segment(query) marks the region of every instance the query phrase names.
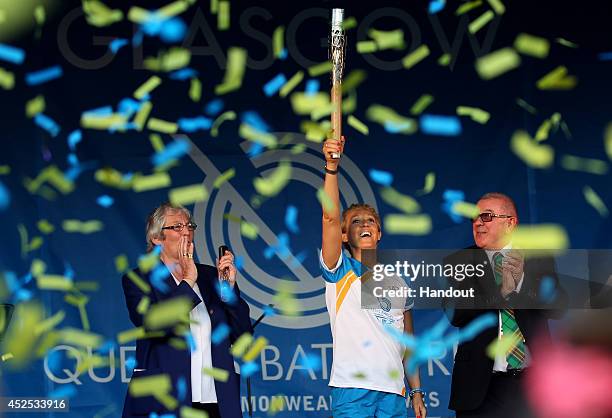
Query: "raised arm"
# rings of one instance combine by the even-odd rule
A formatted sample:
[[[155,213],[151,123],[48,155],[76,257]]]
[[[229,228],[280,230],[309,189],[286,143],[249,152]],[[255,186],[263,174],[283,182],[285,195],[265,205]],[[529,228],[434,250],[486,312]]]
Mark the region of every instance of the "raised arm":
[[[340,211],[340,205],[338,181],[339,159],[332,158],[332,153],[342,154],[344,143],[344,137],[339,141],[326,139],[323,146],[323,151],[326,162],[324,185],[324,190],[333,205],[328,207],[323,204],[322,231],[322,255],[325,265],[330,269],[335,267],[341,254],[342,246],[341,218]]]

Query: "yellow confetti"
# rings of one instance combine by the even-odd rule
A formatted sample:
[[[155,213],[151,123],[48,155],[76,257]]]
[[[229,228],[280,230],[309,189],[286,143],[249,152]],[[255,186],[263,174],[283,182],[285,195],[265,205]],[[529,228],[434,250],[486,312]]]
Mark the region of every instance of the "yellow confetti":
[[[583,193],[586,201],[597,211],[602,218],[606,218],[609,214],[609,210],[599,195],[589,186],[585,186],[583,189]]]
[[[343,22],[343,28],[345,31],[353,28],[357,27],[357,21],[355,17],[353,16],[346,18]]]
[[[138,266],[140,270],[144,273],[148,273],[150,271],[158,265],[160,261],[159,255],[155,252],[150,252],[146,254],[139,257],[138,262]]]
[[[15,78],[13,73],[4,69],[0,67],[0,87],[4,88],[6,90],[10,90],[14,88],[15,82]]]
[[[103,223],[97,220],[83,221],[78,220],[74,219],[67,219],[62,222],[62,227],[65,232],[74,233],[90,234],[103,230]]]
[[[392,214],[390,215],[386,215],[384,219],[384,228],[387,233],[392,234],[424,235],[431,233],[432,225],[430,216],[426,214],[412,215],[404,215]]]
[[[97,181],[106,186],[110,187],[114,187],[122,190],[126,190],[132,188],[133,184],[132,176],[125,176],[120,172],[110,167],[106,167],[95,171],[94,177]]]
[[[612,160],[612,123],[609,123],[606,128],[604,134],[604,145],[606,153],[609,159]]]
[[[54,232],[55,228],[50,222],[45,219],[44,219],[37,221],[37,226],[41,233],[45,234],[49,234],[53,232]]]
[[[416,194],[420,196],[431,193],[433,190],[435,186],[436,181],[436,177],[435,172],[430,172],[426,174],[424,186],[423,189],[417,191]]]
[[[399,29],[394,30],[390,31],[385,31],[373,29],[368,30],[368,35],[373,39],[378,50],[394,49],[399,50],[405,48],[404,34],[403,30]]]
[[[326,212],[330,212],[334,210],[335,206],[334,202],[332,200],[323,188],[318,188],[316,196],[317,198]]]
[[[534,168],[548,168],[552,166],[554,162],[554,150],[551,146],[539,144],[531,138],[527,132],[519,130],[512,137],[510,146],[512,151],[528,166]]]
[[[219,0],[218,4],[217,27],[219,31],[227,31],[230,27],[230,2],[226,0]]]
[[[606,161],[596,159],[584,158],[571,155],[564,155],[561,159],[561,165],[564,169],[574,171],[581,171],[597,175],[603,175],[607,174],[608,170],[608,165]]]
[[[84,113],[81,117],[80,123],[83,128],[87,129],[106,130],[110,128],[114,128],[122,126],[126,124],[127,118],[123,115],[119,114],[101,115]]]
[[[68,303],[74,306],[78,307],[82,305],[86,305],[88,303],[89,299],[88,297],[84,295],[72,294],[67,294],[64,296],[64,300]]]
[[[199,79],[195,78],[192,78],[190,82],[189,96],[192,101],[198,103],[201,99],[202,89],[202,85]]]
[[[42,321],[35,326],[34,331],[35,336],[39,336],[48,331],[54,328],[64,320],[66,315],[64,310],[60,310],[54,315]]]
[[[283,280],[278,286],[277,291],[273,298],[274,305],[276,305],[283,315],[290,316],[299,316],[301,312],[301,307],[299,301],[295,298],[293,286],[289,281]]]
[[[174,410],[178,405],[178,401],[173,397],[169,393],[172,387],[172,383],[169,374],[160,374],[158,375],[137,377],[133,377],[128,387],[130,394],[135,397],[153,396],[169,410]]]
[[[150,19],[152,13],[148,10],[138,7],[132,7],[128,10],[127,19],[134,23],[140,24],[144,23]]]
[[[367,78],[367,74],[366,71],[357,69],[352,71],[347,75],[343,81],[342,86],[342,90],[343,94],[346,94],[356,90],[358,86],[362,84]]]
[[[98,348],[103,342],[103,338],[101,335],[89,332],[82,331],[75,328],[68,327],[60,330],[59,331],[60,340],[68,344],[73,344],[79,346],[86,347],[90,347],[94,349]]]
[[[84,0],[82,3],[83,12],[84,12],[88,23],[93,26],[100,27],[104,27],[123,20],[124,16],[122,10],[108,8],[105,4],[97,0]]]
[[[171,203],[175,205],[179,205],[183,206],[192,204],[196,202],[204,201],[208,198],[209,194],[207,188],[202,184],[196,184],[187,186],[171,189],[169,192],[169,199]]]
[[[19,321],[14,321],[8,329],[7,333],[4,338],[4,350],[12,355],[10,366],[18,369],[22,368],[28,364],[34,354],[34,346],[38,338],[35,332],[36,327],[44,320],[43,308],[38,302],[24,302],[16,305],[14,313],[14,317],[19,319]]]
[[[177,297],[157,303],[151,307],[145,316],[144,321],[144,325],[146,329],[159,330],[187,321],[189,317],[189,313],[193,307],[190,299],[183,297]]]
[[[332,70],[332,63],[329,61],[324,61],[326,62],[319,63],[312,66],[308,68],[308,73],[310,77],[315,77],[328,73]]]
[[[307,140],[320,143],[328,136],[328,132],[331,128],[331,124],[327,121],[325,121],[329,123],[318,123],[310,121],[303,121],[300,125],[301,131],[305,133]]]
[[[479,215],[480,211],[478,207],[474,204],[468,202],[458,201],[452,204],[451,211],[454,213],[469,219],[475,219]]]
[[[209,418],[208,414],[204,411],[199,410],[186,406],[182,406],[180,409],[180,418]]]
[[[206,367],[202,368],[202,373],[209,376],[213,377],[213,379],[222,382],[227,382],[227,381],[229,377],[229,371],[224,369],[217,368],[211,367]]]
[[[371,40],[365,40],[367,41],[363,41],[357,42],[356,49],[358,53],[362,54],[366,54],[375,52],[377,49],[377,45],[375,41]]]
[[[26,117],[31,118],[44,111],[46,107],[46,102],[44,96],[39,95],[34,98],[26,102]]]
[[[540,224],[538,225],[519,225],[514,232],[512,237],[513,247],[519,249],[542,250],[549,250],[566,249],[569,245],[569,239],[563,226],[554,224]]]
[[[127,270],[128,266],[128,259],[126,255],[125,254],[121,254],[117,256],[114,259],[116,271],[119,273],[121,273]]]
[[[462,15],[473,9],[478,7],[482,5],[482,0],[474,0],[476,1],[472,1],[464,3],[459,6],[455,12],[455,15],[458,16]]]
[[[524,100],[520,98],[517,98],[516,103],[521,107],[530,113],[534,115],[537,114],[537,110],[531,105]]]
[[[233,344],[230,349],[230,352],[234,357],[239,358],[243,355],[253,340],[253,336],[249,333],[243,333]]]
[[[277,146],[277,138],[273,134],[265,132],[258,130],[247,123],[241,123],[239,130],[239,135],[244,138],[250,141],[258,143],[264,146],[269,148]]]
[[[451,54],[447,53],[445,53],[439,57],[437,61],[438,65],[443,66],[449,66],[451,62],[452,57]]]
[[[285,97],[303,80],[304,76],[304,75],[303,71],[299,71],[291,77],[281,88],[279,93],[280,97]]]
[[[152,146],[156,153],[159,153],[164,150],[165,146],[161,137],[159,134],[151,134],[149,137],[150,142]]]
[[[290,99],[293,110],[294,113],[298,115],[306,115],[319,108],[329,106],[330,102],[329,94],[324,92],[318,92],[314,94],[308,94],[301,92],[296,92],[291,95]]]
[[[371,121],[376,122],[384,126],[391,124],[398,132],[406,134],[411,134],[417,131],[417,125],[416,120],[402,116],[397,113],[392,109],[388,107],[376,104],[372,104],[366,111],[366,118]]]
[[[163,133],[172,134],[176,133],[178,130],[178,126],[176,123],[170,122],[155,118],[150,118],[147,124],[147,129]]]
[[[524,33],[520,33],[516,38],[514,44],[514,48],[520,53],[543,59],[547,57],[549,53],[550,49],[550,44],[548,40],[544,38],[538,37]]]
[[[422,94],[413,105],[410,110],[411,115],[419,115],[434,101],[434,97],[432,95],[428,94]]]
[[[559,66],[547,74],[537,81],[536,85],[538,89],[545,90],[566,90],[574,88],[577,84],[577,78],[574,76],[568,76],[568,69],[564,66]]]
[[[228,111],[224,112],[216,118],[211,127],[211,136],[216,137],[218,136],[218,130],[221,124],[229,120],[235,120],[237,116],[235,112],[233,111]]]
[[[128,271],[127,276],[139,289],[145,293],[149,293],[151,292],[151,288],[149,284],[145,282],[142,278],[132,271]]]
[[[172,47],[166,52],[160,52],[158,57],[150,57],[145,59],[143,63],[145,68],[152,71],[159,71],[168,72],[180,69],[189,65],[191,58],[191,54],[190,49],[178,47]]]
[[[213,184],[213,188],[217,189],[230,180],[235,177],[236,171],[234,168],[231,168],[226,171],[218,176],[214,181]]]
[[[495,51],[477,59],[476,64],[476,69],[480,77],[485,80],[490,80],[518,67],[521,62],[520,56],[511,48],[505,48]]]
[[[546,140],[549,136],[550,130],[552,127],[552,123],[551,119],[547,119],[542,122],[542,123],[536,132],[535,139],[537,142],[541,142]]]
[[[143,315],[148,311],[150,304],[150,298],[147,296],[143,296],[139,302],[136,309],[139,314]]]
[[[56,275],[41,275],[36,277],[37,287],[42,290],[54,290],[67,291],[73,288],[73,284],[72,280],[67,277]]]
[[[57,168],[57,167],[53,165],[45,168],[47,181],[62,193],[65,194],[71,193],[75,187],[73,181],[65,177],[64,173]]]
[[[259,194],[268,197],[275,196],[289,183],[292,171],[291,163],[287,161],[281,161],[276,169],[269,175],[265,178],[258,177],[253,180],[254,187]]]
[[[0,356],[0,359],[4,362],[5,362],[14,358],[14,357],[13,353],[5,353]]]
[[[475,34],[482,28],[491,21],[492,21],[495,16],[492,10],[488,10],[481,15],[469,24],[468,29],[471,34]]]
[[[519,337],[518,338],[515,334],[511,335],[504,335],[500,338],[498,338],[491,342],[487,347],[486,353],[489,358],[494,359],[499,356],[506,356],[516,345],[519,341]]]
[[[159,86],[162,82],[161,78],[157,76],[152,76],[144,83],[134,92],[133,97],[139,100],[141,100]]]
[[[489,121],[490,117],[490,113],[482,109],[478,108],[463,106],[457,106],[456,111],[457,115],[462,116],[469,116],[472,120],[481,124],[485,124]]]
[[[34,259],[31,264],[30,271],[30,272],[34,278],[41,275],[45,273],[46,269],[46,263],[42,260],[38,259]]]
[[[161,172],[146,176],[142,175],[138,175],[134,177],[132,185],[134,191],[137,192],[147,191],[167,187],[171,185],[171,179],[169,175],[165,172]]]
[[[402,194],[396,190],[392,187],[384,187],[381,191],[381,196],[384,201],[388,204],[408,214],[414,214],[420,211],[420,206],[418,202],[410,196]]]
[[[496,14],[501,15],[505,14],[505,7],[501,0],[487,0],[491,7],[492,7]]]
[[[146,121],[151,111],[153,106],[150,101],[145,101],[147,102],[142,103],[134,119],[134,123],[138,131],[142,131]]]
[[[270,406],[268,412],[269,415],[274,415],[278,412],[283,411],[284,409],[285,402],[283,397],[279,395],[274,395],[273,397],[272,395],[270,402]]]
[[[253,361],[266,346],[268,344],[268,340],[264,337],[260,335],[251,346],[248,351],[244,354],[242,358],[244,362],[249,362]]]
[[[144,327],[138,327],[123,331],[117,334],[117,340],[119,344],[125,344],[128,342],[139,339],[145,338],[146,334]]]
[[[86,331],[90,331],[90,325],[86,311],[85,305],[83,304],[82,304],[78,306],[79,313],[82,325],[82,328]]]
[[[256,239],[258,235],[259,231],[257,225],[244,221],[242,221],[240,225],[240,230],[242,235],[252,240]]]
[[[560,44],[567,47],[574,48],[578,48],[578,45],[575,43],[570,41],[563,38],[556,38],[555,41]]]
[[[421,45],[402,59],[402,64],[404,68],[409,69],[411,68],[424,59],[430,55],[430,49],[426,44]]]
[[[348,125],[352,127],[362,134],[364,135],[368,135],[369,134],[369,130],[368,126],[352,115],[349,115],[347,121]]]
[[[3,175],[10,174],[11,170],[10,166],[6,165],[0,165],[0,175]]]
[[[275,29],[272,36],[273,40],[273,53],[275,58],[280,58],[282,54],[284,47],[284,37],[285,33],[284,26],[280,26]]]
[[[246,67],[247,55],[246,49],[233,47],[228,49],[227,67],[223,82],[215,87],[215,94],[220,95],[239,89],[241,87]]]

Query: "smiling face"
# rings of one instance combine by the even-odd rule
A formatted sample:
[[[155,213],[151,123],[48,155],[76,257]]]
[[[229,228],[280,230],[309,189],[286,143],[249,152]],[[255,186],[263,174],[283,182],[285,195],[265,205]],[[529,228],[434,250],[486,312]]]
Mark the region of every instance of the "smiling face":
[[[498,215],[510,215],[513,217],[507,218],[493,217],[491,222],[484,222],[478,217],[473,223],[473,234],[475,243],[479,248],[490,250],[504,248],[510,241],[512,232],[518,223],[514,208],[506,200],[499,198],[486,198],[476,202],[481,214],[487,212]]]
[[[343,242],[348,244],[352,254],[354,249],[372,249],[376,248],[378,242],[382,236],[380,225],[378,218],[375,214],[374,210],[370,208],[355,208],[348,209],[344,216],[342,228],[342,238]]]

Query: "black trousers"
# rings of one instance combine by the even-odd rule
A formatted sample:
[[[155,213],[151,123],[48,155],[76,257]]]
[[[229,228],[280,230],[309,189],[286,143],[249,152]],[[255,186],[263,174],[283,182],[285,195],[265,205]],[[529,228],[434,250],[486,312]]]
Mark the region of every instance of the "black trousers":
[[[217,403],[206,403],[192,402],[192,408],[199,410],[205,411],[208,415],[209,418],[220,418],[220,414],[219,410],[218,405]]]
[[[528,409],[526,401],[523,392],[522,375],[514,376],[503,374],[493,374],[483,403],[476,410],[462,411],[456,411],[456,418],[525,418],[533,416]]]

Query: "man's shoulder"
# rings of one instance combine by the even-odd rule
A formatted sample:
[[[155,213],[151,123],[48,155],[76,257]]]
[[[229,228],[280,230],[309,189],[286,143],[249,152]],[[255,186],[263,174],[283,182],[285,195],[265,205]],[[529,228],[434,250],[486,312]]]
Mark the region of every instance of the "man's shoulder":
[[[460,262],[464,262],[466,260],[472,260],[483,253],[485,251],[475,245],[473,245],[468,247],[458,250],[444,257],[444,262],[447,264],[451,264]]]

